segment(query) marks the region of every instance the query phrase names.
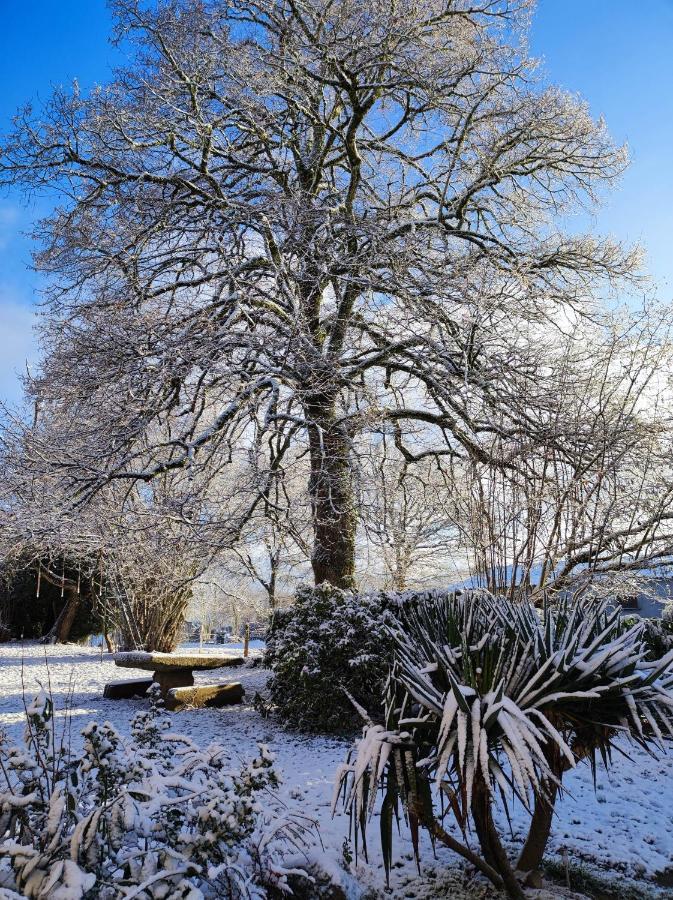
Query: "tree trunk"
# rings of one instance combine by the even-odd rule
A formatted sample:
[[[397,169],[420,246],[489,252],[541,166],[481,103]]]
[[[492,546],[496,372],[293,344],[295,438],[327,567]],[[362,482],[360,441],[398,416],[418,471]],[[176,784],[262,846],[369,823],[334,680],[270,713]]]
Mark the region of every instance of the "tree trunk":
[[[51,629],[43,639],[45,643],[62,643],[67,642],[73,625],[81,604],[81,596],[77,591],[76,587],[66,587],[64,592],[66,599],[65,603]]]
[[[528,834],[517,864],[517,870],[523,872],[540,869],[550,834],[555,804],[558,794],[558,785],[552,781],[546,780],[543,785],[547,797],[536,797],[533,814]],[[566,759],[554,743],[551,747],[548,743],[543,748],[544,755],[552,772],[560,782],[564,773],[569,767]]]
[[[343,425],[336,421],[333,403],[313,401],[305,406],[309,423],[310,467],[309,491],[311,499],[314,536],[312,566],[316,585],[326,582],[339,588],[350,589],[355,588],[355,536],[357,520],[354,503],[350,454],[350,439]]]
[[[554,810],[554,805],[557,793],[557,786],[549,782],[546,787],[550,799],[536,798],[532,817],[528,834],[516,866],[517,870],[524,872],[540,869],[550,834]]]
[[[491,806],[491,799],[484,785],[475,784],[471,809],[476,831],[483,857],[490,866],[497,871],[502,878],[505,890],[508,896],[514,900],[524,900],[525,894],[517,879],[498,834],[492,817]]]

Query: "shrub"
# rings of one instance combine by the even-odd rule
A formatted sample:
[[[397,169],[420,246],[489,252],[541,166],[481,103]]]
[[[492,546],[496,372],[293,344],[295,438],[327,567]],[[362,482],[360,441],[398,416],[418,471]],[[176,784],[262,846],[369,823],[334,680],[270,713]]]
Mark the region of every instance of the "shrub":
[[[352,733],[362,722],[353,701],[369,710],[381,709],[383,688],[392,658],[392,640],[383,626],[385,599],[382,595],[358,595],[325,585],[316,589],[299,588],[293,606],[275,612],[267,638],[266,664],[274,671],[269,683],[270,700],[289,724],[306,731]]]
[[[643,628],[643,632],[642,636],[648,651],[649,658],[653,660],[661,658],[673,648],[673,625],[668,619],[642,619]],[[640,621],[635,618],[630,618],[626,621],[633,623]]]
[[[491,811],[498,792],[504,802],[515,794],[532,813],[529,835],[516,865],[519,870],[539,869],[550,831],[553,809],[566,771],[587,758],[595,768],[597,754],[608,767],[616,734],[627,735],[645,750],[673,733],[673,651],[659,661],[648,661],[642,620],[628,626],[608,603],[563,601],[540,612],[528,603],[514,603],[479,592],[433,596],[420,602],[404,603],[388,627],[395,642],[394,665],[387,689],[384,724],[370,724],[339,775],[356,834],[362,835],[375,805],[378,785],[382,787],[381,834],[387,873],[392,865],[392,832],[400,801],[408,817],[416,855],[419,826],[471,862],[510,897],[524,897],[518,879],[498,835]],[[481,857],[444,830],[435,811],[437,791],[448,804],[463,832],[473,826],[481,849]]]
[[[202,750],[184,736],[170,734],[156,693],[148,709],[133,719],[131,740],[125,742],[111,724],[90,723],[83,731],[84,745],[80,760],[70,751],[68,743],[55,739],[52,701],[44,691],[27,708],[27,723],[23,746],[12,745],[4,738],[0,744],[0,771],[5,784],[0,784],[0,883],[28,898],[120,900],[131,896],[145,899],[262,898],[271,890],[287,888],[287,872],[282,865],[285,849],[295,851],[306,835],[307,820],[289,818],[273,807],[269,791],[277,782],[272,757],[263,745],[251,763],[234,765],[228,752],[216,743]]]

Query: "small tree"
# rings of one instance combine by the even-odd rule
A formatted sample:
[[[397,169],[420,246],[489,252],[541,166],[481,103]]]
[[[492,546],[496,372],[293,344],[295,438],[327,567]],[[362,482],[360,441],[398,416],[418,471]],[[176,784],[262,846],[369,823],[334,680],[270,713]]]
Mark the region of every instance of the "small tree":
[[[514,372],[508,389],[525,393],[531,403],[531,413],[539,439],[531,439],[531,428],[511,429],[503,418],[492,445],[493,455],[504,462],[495,466],[492,460],[453,460],[446,463],[448,499],[463,556],[475,584],[494,593],[536,595],[540,600],[546,591],[590,591],[607,596],[645,591],[647,575],[673,561],[673,470],[670,451],[671,420],[667,395],[672,359],[668,312],[651,308],[635,315],[617,311],[599,325],[577,316],[567,322],[562,332],[534,327],[532,334],[539,348],[540,369],[548,372],[536,385]]]
[[[408,818],[417,856],[419,826],[466,859],[511,897],[524,897],[515,872],[539,868],[549,836],[553,810],[566,771],[587,758],[595,768],[597,754],[608,767],[615,736],[626,734],[644,750],[673,734],[673,651],[657,662],[648,661],[642,623],[623,624],[619,609],[611,610],[607,603],[562,602],[546,606],[541,616],[530,603],[515,604],[485,593],[439,594],[403,603],[389,629],[397,648],[387,691],[385,724],[367,726],[354,758],[339,776],[356,833],[363,833],[375,803],[379,783],[382,788],[381,833],[386,870],[392,866],[392,826],[400,802]],[[497,792],[504,800],[513,793],[531,813],[530,830],[516,866],[512,865],[500,839],[492,814]],[[473,826],[481,849],[481,857],[445,830],[435,808],[435,790],[444,796],[464,835]]]
[[[460,531],[454,526],[455,512],[454,487],[445,463],[433,456],[414,462],[406,458],[394,444],[394,436],[383,433],[380,442],[373,444],[367,458],[362,453],[359,492],[359,506],[367,553],[367,567],[360,577],[361,583],[399,592],[422,585],[452,582],[456,577],[457,561],[466,552],[459,543]],[[377,574],[382,581],[379,586],[374,579]]]

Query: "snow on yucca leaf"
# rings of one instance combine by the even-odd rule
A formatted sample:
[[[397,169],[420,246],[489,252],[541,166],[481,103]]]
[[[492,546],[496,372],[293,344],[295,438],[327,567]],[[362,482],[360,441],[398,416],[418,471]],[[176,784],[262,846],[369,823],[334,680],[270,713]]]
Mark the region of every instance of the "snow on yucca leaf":
[[[541,615],[528,603],[515,604],[484,594],[466,594],[403,606],[392,632],[396,645],[394,679],[403,703],[415,702],[436,719],[438,727],[434,749],[427,762],[439,782],[451,767],[466,780],[466,797],[470,797],[472,780],[479,771],[487,783],[491,781],[491,762],[507,757],[512,783],[524,800],[540,790],[541,779],[553,778],[543,750],[553,743],[573,766],[573,752],[562,735],[568,723],[555,727],[549,719],[581,722],[591,705],[589,721],[602,720],[606,726],[630,729],[633,736],[644,740],[673,734],[671,674],[672,653],[655,664],[644,660],[641,623],[624,630],[618,610],[610,610],[608,604],[562,602],[546,606]],[[438,639],[455,633],[453,645]]]
[[[387,687],[385,725],[368,725],[339,778],[357,832],[363,833],[379,784],[384,792],[384,807],[394,808],[401,799],[413,825],[419,821],[437,835],[437,824],[427,804],[431,786],[447,797],[463,831],[499,794],[504,802],[514,792],[529,810],[536,803],[552,803],[566,770],[587,757],[594,767],[597,751],[607,764],[615,735],[624,734],[646,749],[673,735],[673,651],[654,661],[648,658],[641,622],[628,623],[608,602],[563,600],[545,604],[543,609],[476,591],[453,594],[436,593],[399,600],[394,620],[387,624],[394,646],[394,661]],[[389,867],[393,817],[382,815],[384,855]],[[507,889],[517,896],[514,881]]]

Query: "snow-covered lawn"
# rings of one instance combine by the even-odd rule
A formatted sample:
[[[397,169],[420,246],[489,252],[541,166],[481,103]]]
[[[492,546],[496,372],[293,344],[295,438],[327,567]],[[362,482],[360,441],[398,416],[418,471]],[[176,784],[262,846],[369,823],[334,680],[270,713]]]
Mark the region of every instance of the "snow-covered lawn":
[[[570,796],[559,804],[549,855],[557,858],[566,849],[570,864],[588,862],[651,883],[657,874],[673,869],[673,750],[655,760],[634,748],[625,748],[632,760],[619,756],[609,777],[599,769],[595,792],[589,767],[583,767],[567,780]],[[194,674],[198,683],[241,680],[247,693],[244,705],[218,710],[205,709],[175,713],[175,731],[182,732],[203,745],[215,740],[230,747],[243,758],[252,758],[259,740],[267,742],[285,779],[280,794],[287,805],[317,819],[324,849],[317,850],[332,869],[341,859],[348,830],[347,817],[340,813],[333,819],[330,810],[335,773],[348,748],[348,741],[300,735],[283,729],[277,720],[263,718],[252,706],[256,691],[263,692],[269,673],[259,667]],[[128,734],[130,719],[144,700],[108,701],[101,696],[105,683],[125,676],[107,655],[93,648],[66,645],[11,644],[0,645],[0,728],[16,739],[22,734],[24,696],[29,702],[41,683],[51,689],[60,717],[68,702],[71,708],[73,744],[79,739],[79,732],[91,720],[112,722],[122,734]],[[423,848],[423,876],[418,877],[410,852],[410,846],[404,834],[399,838],[396,868],[393,875],[394,896],[412,898],[461,897],[460,878],[456,857],[440,848],[435,859],[428,844]],[[361,862],[356,871],[359,882],[381,890],[384,884],[382,863],[378,849],[378,826],[372,822],[369,866]],[[469,897],[494,896],[482,885],[471,885]],[[515,835],[524,819],[518,811],[514,818]],[[126,670],[127,677],[136,677],[134,670]]]

